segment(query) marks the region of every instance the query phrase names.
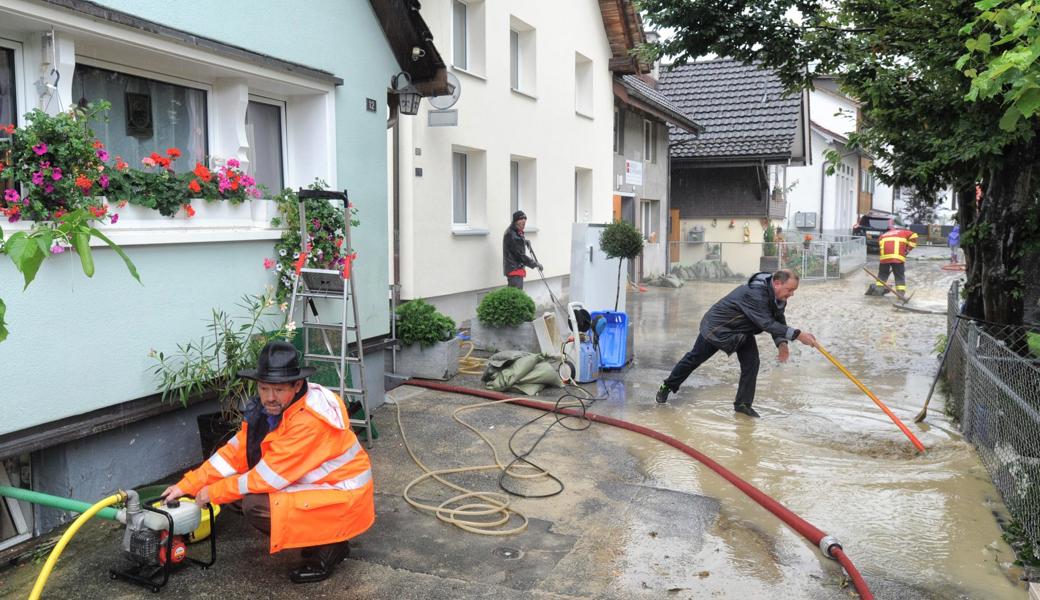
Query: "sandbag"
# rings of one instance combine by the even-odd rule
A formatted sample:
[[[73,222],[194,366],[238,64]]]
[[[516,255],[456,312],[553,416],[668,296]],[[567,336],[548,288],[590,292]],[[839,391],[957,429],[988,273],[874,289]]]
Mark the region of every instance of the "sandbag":
[[[557,360],[541,354],[536,354],[520,351],[503,351],[494,354],[488,360],[487,365],[481,379],[487,389],[502,392],[515,392],[526,395],[535,395],[548,386],[562,387],[562,383],[558,371]]]

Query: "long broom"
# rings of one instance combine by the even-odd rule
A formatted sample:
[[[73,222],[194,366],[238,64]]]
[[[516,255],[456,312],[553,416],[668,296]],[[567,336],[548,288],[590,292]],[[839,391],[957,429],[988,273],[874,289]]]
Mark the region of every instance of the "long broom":
[[[833,364],[877,405],[901,430],[922,454],[926,451],[925,447],[891,410],[829,353],[821,345],[817,343],[816,348]]]
[[[930,400],[934,392],[938,380],[943,372],[952,343],[955,338],[960,319],[956,319],[951,330],[951,334],[947,340],[941,359],[938,370],[931,384],[926,400],[922,409],[915,417],[914,422],[919,423],[925,419]]]

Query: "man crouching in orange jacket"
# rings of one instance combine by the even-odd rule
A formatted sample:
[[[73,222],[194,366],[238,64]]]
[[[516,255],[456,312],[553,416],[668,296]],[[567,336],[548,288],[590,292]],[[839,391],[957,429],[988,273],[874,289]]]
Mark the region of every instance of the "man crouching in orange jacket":
[[[340,398],[328,389],[305,380],[315,369],[300,366],[297,352],[289,342],[272,341],[261,350],[256,369],[239,371],[238,376],[258,381],[259,397],[251,400],[239,433],[198,468],[187,473],[179,482],[163,491],[163,501],[191,494],[200,505],[229,503],[241,499],[244,513],[252,525],[270,537],[270,553],[299,547],[303,561],[288,574],[294,584],[325,580],[349,553],[348,540],[366,531],[375,522],[374,493],[370,460],[351,428],[347,412]]]

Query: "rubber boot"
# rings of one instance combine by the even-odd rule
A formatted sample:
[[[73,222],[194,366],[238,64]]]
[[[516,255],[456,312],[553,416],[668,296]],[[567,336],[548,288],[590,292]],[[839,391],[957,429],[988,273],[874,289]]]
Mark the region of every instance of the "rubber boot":
[[[318,582],[327,579],[334,571],[336,566],[349,555],[349,545],[347,541],[337,543],[301,549],[302,563],[291,571],[289,577],[292,582],[297,584]]]

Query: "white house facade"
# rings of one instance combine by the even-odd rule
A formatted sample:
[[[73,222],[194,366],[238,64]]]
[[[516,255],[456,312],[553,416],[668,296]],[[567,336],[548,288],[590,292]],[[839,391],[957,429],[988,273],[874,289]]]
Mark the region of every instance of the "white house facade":
[[[527,233],[550,285],[557,291],[566,285],[570,262],[571,226],[574,222],[607,222],[612,214],[612,129],[613,101],[611,63],[614,56],[597,0],[576,0],[562,3],[476,0],[434,0],[423,3],[421,12],[448,67],[461,85],[460,97],[449,113],[438,112],[424,101],[415,117],[401,116],[396,130],[396,187],[390,194],[391,213],[398,224],[396,255],[391,275],[404,299],[425,298],[458,320],[473,317],[480,295],[506,283],[502,270],[502,237],[515,210],[523,210],[528,216]],[[538,302],[548,302],[548,293],[535,272],[529,272],[525,289]],[[439,119],[457,121],[456,125],[437,126]]]

